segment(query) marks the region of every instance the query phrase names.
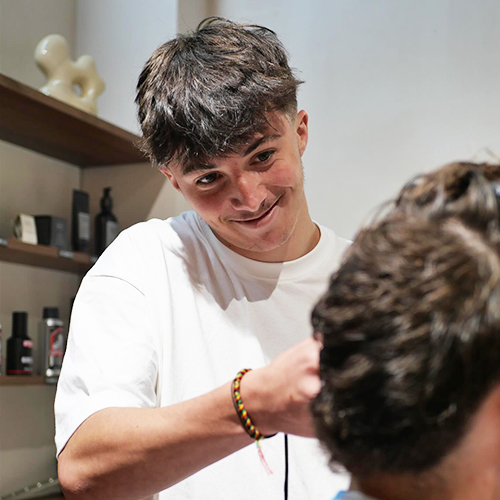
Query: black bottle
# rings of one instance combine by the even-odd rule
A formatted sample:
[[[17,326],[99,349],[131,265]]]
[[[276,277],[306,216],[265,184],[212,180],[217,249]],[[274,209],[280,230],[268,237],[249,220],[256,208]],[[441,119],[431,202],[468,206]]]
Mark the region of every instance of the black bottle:
[[[88,193],[78,190],[73,190],[72,221],[71,234],[72,250],[87,253],[89,252],[90,228],[89,199]]]
[[[7,358],[6,375],[32,375],[33,369],[32,349],[33,345],[32,341],[27,334],[27,322],[28,316],[27,312],[13,312],[12,323],[12,335],[7,341]]]
[[[116,237],[119,231],[117,218],[112,212],[113,201],[110,195],[111,187],[106,187],[103,192],[103,196],[100,201],[101,212],[95,217],[95,252],[99,257],[105,249]]]

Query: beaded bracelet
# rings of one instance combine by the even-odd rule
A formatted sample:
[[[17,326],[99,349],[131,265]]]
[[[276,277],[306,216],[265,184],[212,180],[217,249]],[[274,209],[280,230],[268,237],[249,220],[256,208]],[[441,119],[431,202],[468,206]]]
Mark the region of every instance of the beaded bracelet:
[[[256,441],[259,456],[266,470],[269,474],[273,474],[273,473],[266,461],[260,444],[261,440],[275,436],[276,434],[265,436],[255,427],[243,403],[240,391],[240,384],[242,377],[252,369],[245,368],[239,372],[233,381],[232,386],[232,397],[234,406],[241,423],[243,427],[249,436]]]
[[[245,368],[239,372],[233,381],[232,388],[232,393],[233,403],[241,423],[248,435],[253,439],[258,441],[264,438],[263,434],[255,427],[243,403],[240,391],[240,384],[242,377],[252,369]]]

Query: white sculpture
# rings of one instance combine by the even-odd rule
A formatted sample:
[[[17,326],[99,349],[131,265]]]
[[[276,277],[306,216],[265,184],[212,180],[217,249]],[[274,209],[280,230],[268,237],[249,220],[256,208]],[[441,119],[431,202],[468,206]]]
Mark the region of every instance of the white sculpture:
[[[70,59],[68,42],[63,36],[56,34],[46,36],[40,41],[35,51],[35,61],[47,78],[46,84],[39,90],[45,94],[51,96],[92,114],[97,114],[97,97],[105,90],[105,84],[97,72],[94,59],[88,55],[80,56],[76,62]],[[75,91],[75,85],[81,89],[80,94]]]

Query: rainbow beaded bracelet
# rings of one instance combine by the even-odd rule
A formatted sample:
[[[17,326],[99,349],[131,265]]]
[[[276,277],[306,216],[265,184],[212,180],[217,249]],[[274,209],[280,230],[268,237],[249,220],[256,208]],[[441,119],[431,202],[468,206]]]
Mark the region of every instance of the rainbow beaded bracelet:
[[[269,438],[275,436],[276,434],[265,436],[255,427],[243,403],[240,391],[240,384],[242,377],[252,369],[245,368],[239,372],[233,381],[232,386],[232,397],[234,406],[241,423],[248,435],[256,441],[259,456],[262,463],[268,473],[273,475],[273,473],[266,461],[260,444],[262,439]]]
[[[252,369],[245,368],[239,372],[233,381],[232,388],[232,393],[233,403],[241,423],[249,436],[257,441],[261,440],[263,436],[253,423],[246,409],[241,396],[240,387],[241,380],[245,374],[249,372]]]
[[[246,368],[240,371],[239,371],[232,384],[232,395],[233,403],[241,423],[248,435],[257,441],[271,436],[264,436],[254,425],[244,405],[240,391],[240,386],[241,380],[245,374],[252,370],[250,369]]]

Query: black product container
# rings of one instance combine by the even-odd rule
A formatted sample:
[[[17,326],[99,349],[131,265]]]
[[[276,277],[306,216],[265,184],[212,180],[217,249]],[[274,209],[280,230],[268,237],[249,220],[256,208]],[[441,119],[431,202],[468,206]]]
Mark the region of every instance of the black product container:
[[[85,191],[73,190],[72,220],[71,235],[72,249],[75,251],[89,253],[90,226],[89,203],[89,195]]]
[[[12,318],[12,335],[7,341],[7,352],[6,375],[32,375],[33,369],[33,364],[32,349],[33,345],[32,341],[27,334],[27,322],[28,316],[27,312],[14,312]]]
[[[62,250],[68,250],[67,225],[66,219],[47,215],[36,215],[35,220],[37,231],[37,236],[38,244],[53,246]]]
[[[95,217],[95,254],[98,256],[102,254],[105,249],[116,237],[119,231],[118,222],[116,216],[112,213],[113,201],[110,195],[111,187],[106,187],[103,191],[103,196],[100,201],[101,212]]]

